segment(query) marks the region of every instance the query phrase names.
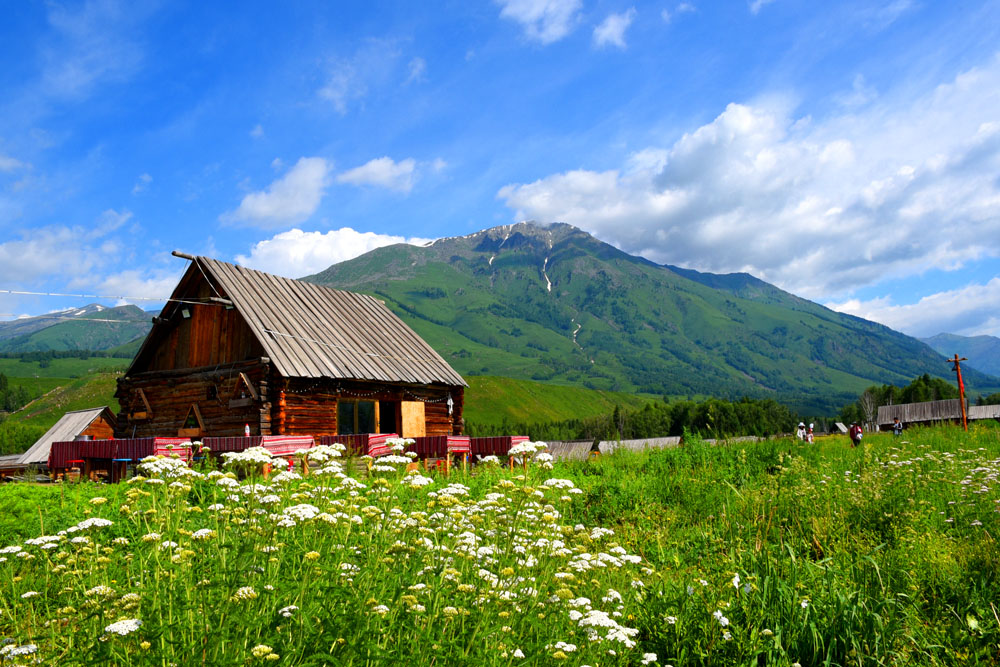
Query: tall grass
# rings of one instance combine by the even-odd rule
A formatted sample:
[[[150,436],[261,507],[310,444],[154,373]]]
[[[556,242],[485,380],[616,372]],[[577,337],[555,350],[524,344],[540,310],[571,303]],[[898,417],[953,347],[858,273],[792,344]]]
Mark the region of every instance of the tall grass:
[[[115,522],[54,537],[51,548],[7,540],[34,558],[1,553],[0,632],[20,647],[33,644],[46,662],[160,664],[287,662],[293,664],[636,664],[707,665],[921,665],[996,664],[1000,659],[998,548],[1000,430],[981,426],[968,435],[958,429],[911,429],[902,438],[871,434],[857,450],[841,437],[823,438],[813,445],[786,440],[716,447],[691,438],[680,448],[637,453],[621,450],[600,460],[529,467],[527,473],[483,466],[451,478],[360,473],[358,488],[333,467],[320,476],[234,479],[212,471],[207,479],[165,477],[164,483],[142,480],[118,487],[80,486],[73,513],[45,516],[49,535],[91,515]],[[592,612],[604,612],[609,622],[637,631],[595,641],[581,619]],[[86,501],[94,492],[109,499],[95,506]],[[134,618],[141,626],[113,625]]]

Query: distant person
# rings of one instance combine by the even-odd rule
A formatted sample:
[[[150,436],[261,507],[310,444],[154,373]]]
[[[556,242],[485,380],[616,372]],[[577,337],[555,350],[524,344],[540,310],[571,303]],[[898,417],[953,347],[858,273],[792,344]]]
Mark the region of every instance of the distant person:
[[[852,422],[849,431],[849,436],[851,440],[852,447],[856,447],[861,444],[862,436],[863,438],[863,428],[856,422]]]
[[[898,436],[902,435],[903,429],[903,424],[899,417],[895,417],[892,427],[893,432],[894,436]]]
[[[806,436],[806,442],[810,444],[814,444],[814,424],[810,422]]]
[[[797,427],[796,436],[800,441],[804,441],[806,437],[806,428],[804,422],[800,422]]]

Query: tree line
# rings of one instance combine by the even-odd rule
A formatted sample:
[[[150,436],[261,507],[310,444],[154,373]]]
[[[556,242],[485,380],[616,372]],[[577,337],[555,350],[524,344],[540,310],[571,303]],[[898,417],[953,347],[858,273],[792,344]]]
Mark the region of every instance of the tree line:
[[[749,435],[763,436],[792,432],[800,419],[789,408],[771,399],[752,399],[745,397],[735,402],[714,398],[700,402],[686,401],[649,403],[637,411],[616,406],[613,412],[600,416],[549,422],[521,422],[505,419],[498,424],[483,424],[467,421],[465,431],[469,436],[526,435],[535,440],[595,440],[638,439],[681,435],[687,431],[708,438],[719,438]]]
[[[46,350],[42,351],[18,352],[0,352],[0,358],[9,359],[17,359],[23,363],[46,362],[58,359],[77,358],[81,359],[96,358],[131,358],[135,355],[130,351],[117,350]]]
[[[914,379],[909,385],[902,387],[887,384],[869,386],[856,401],[843,407],[840,412],[840,417],[843,423],[848,424],[855,421],[864,424],[873,424],[877,416],[877,411],[880,406],[954,399],[960,397],[957,387],[942,379],[925,374]],[[1000,392],[985,396],[980,394],[975,401],[979,405],[1000,405]]]
[[[11,386],[7,377],[2,373],[0,373],[0,411],[7,413],[18,410],[29,402],[34,398],[24,386],[18,385]]]

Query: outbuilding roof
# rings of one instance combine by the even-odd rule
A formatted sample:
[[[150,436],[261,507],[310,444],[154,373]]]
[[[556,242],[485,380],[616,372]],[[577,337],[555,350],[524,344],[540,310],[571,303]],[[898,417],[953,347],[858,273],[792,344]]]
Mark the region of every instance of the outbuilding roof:
[[[24,465],[47,465],[52,442],[73,440],[85,430],[106,411],[105,417],[113,425],[117,419],[107,406],[100,407],[68,412],[25,452],[18,458],[18,463]]]

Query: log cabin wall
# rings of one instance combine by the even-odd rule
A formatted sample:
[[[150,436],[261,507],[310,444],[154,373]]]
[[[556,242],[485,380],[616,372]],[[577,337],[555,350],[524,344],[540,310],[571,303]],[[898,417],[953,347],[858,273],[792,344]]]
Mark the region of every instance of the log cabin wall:
[[[120,379],[116,395],[122,408],[115,433],[116,437],[177,437],[192,409],[197,404],[203,430],[195,437],[214,436],[243,436],[245,425],[249,424],[253,435],[270,435],[272,430],[270,394],[268,385],[269,365],[266,361],[258,360],[253,362],[168,371],[149,371]],[[251,383],[258,397],[252,397],[246,387],[246,380]],[[148,412],[138,394],[141,389],[149,406]]]
[[[110,439],[114,437],[114,426],[102,415],[91,423],[87,428],[82,431],[79,435],[90,436],[93,440]]]
[[[236,362],[263,356],[263,350],[245,322],[237,311],[216,305],[186,305],[186,310],[192,315],[188,319],[177,313],[171,320],[172,328],[150,354],[144,370],[162,370],[198,367]]]
[[[355,381],[272,378],[275,399],[272,403],[271,423],[275,434],[290,435],[338,435],[338,403],[345,401],[377,401],[377,432],[396,432],[408,437],[415,435],[458,435],[462,433],[463,422],[461,416],[464,393],[463,387],[404,385],[392,385]],[[407,432],[403,425],[399,408],[405,402],[419,403],[423,413],[423,423],[417,427],[420,432]],[[450,394],[453,400],[452,416],[448,414],[447,400]]]
[[[165,308],[150,334],[150,338],[144,343],[130,369],[130,373],[200,367],[219,364],[226,364],[259,358],[265,355],[264,349],[239,311],[209,300],[217,294],[200,274],[193,274],[182,281],[185,301],[205,301],[205,303],[177,303]]]

